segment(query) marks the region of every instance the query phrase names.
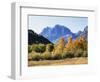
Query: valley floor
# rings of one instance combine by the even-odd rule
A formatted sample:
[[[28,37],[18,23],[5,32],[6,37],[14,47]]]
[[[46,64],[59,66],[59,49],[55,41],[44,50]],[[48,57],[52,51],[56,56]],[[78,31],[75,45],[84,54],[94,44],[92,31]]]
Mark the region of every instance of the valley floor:
[[[48,66],[53,65],[71,65],[84,64],[88,64],[88,57],[81,57],[79,58],[70,58],[59,60],[48,60],[34,61],[28,61],[28,65],[29,67],[32,66],[39,66],[50,65]]]

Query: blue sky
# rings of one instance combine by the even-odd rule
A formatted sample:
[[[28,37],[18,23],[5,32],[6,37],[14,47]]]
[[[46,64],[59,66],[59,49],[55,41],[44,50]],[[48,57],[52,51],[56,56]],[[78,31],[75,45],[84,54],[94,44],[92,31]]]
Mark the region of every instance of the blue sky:
[[[29,16],[29,29],[31,29],[37,33],[39,33],[37,34],[41,33],[42,30],[47,27],[47,26],[52,28],[53,27],[57,24],[62,25],[68,27],[71,31],[75,33],[79,31],[79,30],[82,31],[83,31],[84,27],[88,25],[88,18],[86,17],[73,17],[65,16],[67,17],[55,16]]]

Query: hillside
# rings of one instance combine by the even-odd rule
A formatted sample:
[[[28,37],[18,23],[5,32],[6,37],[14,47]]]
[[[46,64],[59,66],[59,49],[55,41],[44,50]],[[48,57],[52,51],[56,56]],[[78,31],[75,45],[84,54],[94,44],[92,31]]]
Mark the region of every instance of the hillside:
[[[39,35],[33,31],[32,30],[28,30],[28,43],[29,45],[34,44],[39,44],[40,43],[45,44],[52,43],[50,41],[41,35]]]

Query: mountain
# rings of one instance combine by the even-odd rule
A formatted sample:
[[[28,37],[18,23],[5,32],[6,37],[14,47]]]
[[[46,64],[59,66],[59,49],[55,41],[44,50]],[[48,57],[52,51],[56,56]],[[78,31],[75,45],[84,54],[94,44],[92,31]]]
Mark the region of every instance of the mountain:
[[[74,33],[72,34],[68,34],[60,37],[53,42],[54,44],[58,42],[60,38],[64,38],[64,39],[67,44],[68,38],[69,37],[71,36],[73,40],[77,38],[77,37]]]
[[[32,30],[28,30],[28,44],[30,45],[34,43],[36,44],[40,43],[45,44],[52,43],[50,41],[41,35],[37,34],[33,31]]]
[[[82,36],[87,39],[88,37],[88,26],[86,26],[83,31],[78,31],[80,32],[76,33],[77,38],[78,37]]]
[[[42,32],[39,34],[43,36],[52,42],[55,43],[59,40],[59,38],[63,37],[67,43],[67,41],[69,36],[71,36],[73,40],[81,36],[85,37],[87,39],[88,30],[88,26],[85,27],[83,31],[79,31],[76,33],[71,32],[71,31],[68,27],[57,24],[58,25],[56,25],[52,28],[48,27],[44,28]]]
[[[88,27],[87,25],[84,29],[82,36],[84,36],[87,40],[88,36]]]
[[[39,34],[43,36],[52,42],[53,42],[57,39],[63,36],[68,35],[72,35],[73,34],[70,29],[62,25],[56,24],[58,25],[56,25],[52,28],[48,27],[44,28],[42,32]]]
[[[70,35],[68,34],[64,36],[60,37],[53,42],[53,43],[57,43],[59,40],[59,39],[63,37],[66,43],[68,41],[68,37],[71,36],[74,41],[75,39],[81,37],[79,36],[83,36],[87,41],[88,39],[88,26],[86,26],[83,31],[78,31],[77,33],[73,33]]]

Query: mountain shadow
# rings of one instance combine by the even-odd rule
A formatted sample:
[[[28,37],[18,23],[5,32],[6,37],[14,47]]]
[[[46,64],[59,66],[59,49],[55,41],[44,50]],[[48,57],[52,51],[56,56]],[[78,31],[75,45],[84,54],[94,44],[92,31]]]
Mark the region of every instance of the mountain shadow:
[[[52,45],[52,42],[51,42],[47,39],[41,35],[40,35],[36,33],[32,30],[28,30],[28,44],[30,45],[35,44],[39,44],[39,43],[43,44],[47,44],[51,43]]]

